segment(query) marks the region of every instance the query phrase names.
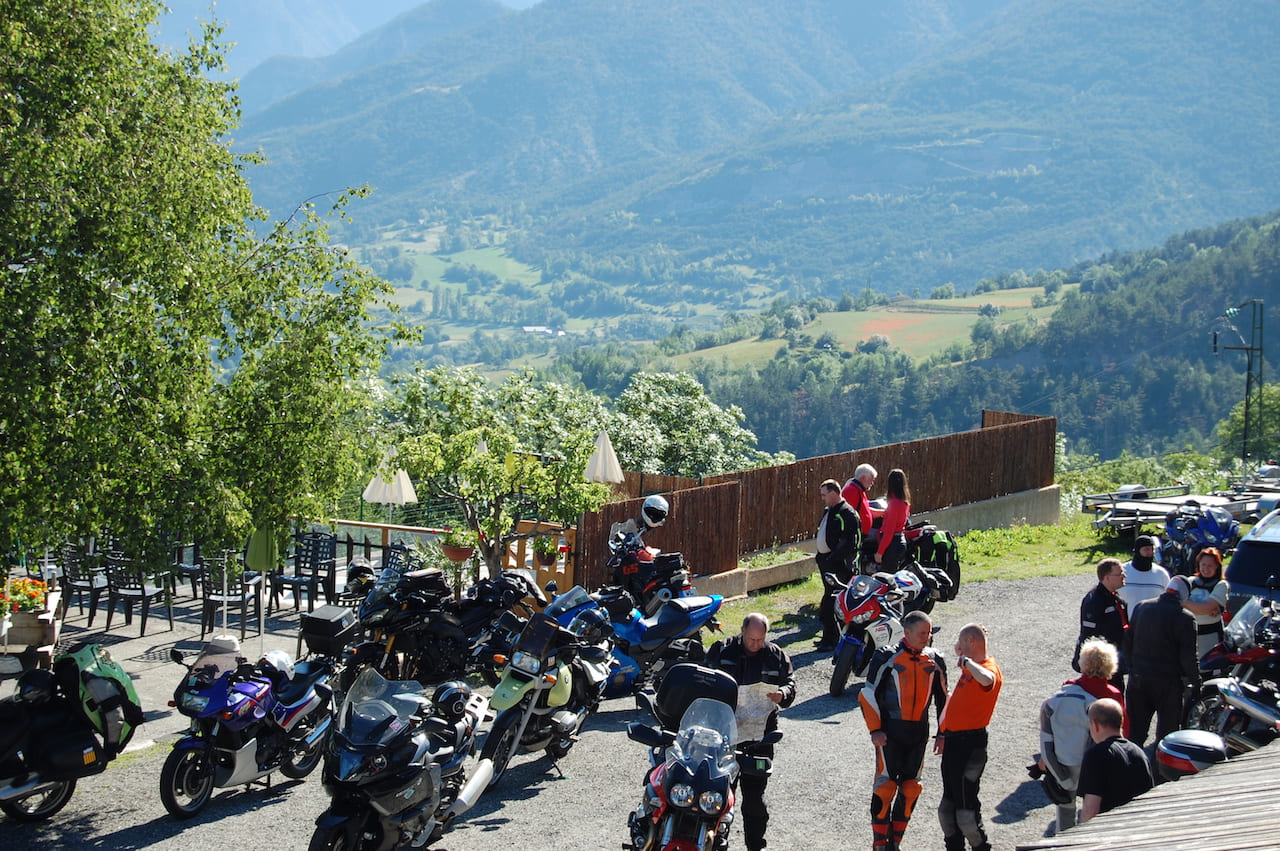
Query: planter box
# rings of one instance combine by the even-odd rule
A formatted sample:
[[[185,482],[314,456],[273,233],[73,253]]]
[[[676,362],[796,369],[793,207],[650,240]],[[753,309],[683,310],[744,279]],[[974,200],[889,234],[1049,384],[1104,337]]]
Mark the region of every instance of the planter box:
[[[47,596],[47,610],[38,612],[27,612],[23,611],[11,613],[11,622],[7,632],[7,642],[10,648],[19,651],[28,646],[49,647],[57,643],[61,624],[60,612],[61,600],[59,591],[50,591]]]

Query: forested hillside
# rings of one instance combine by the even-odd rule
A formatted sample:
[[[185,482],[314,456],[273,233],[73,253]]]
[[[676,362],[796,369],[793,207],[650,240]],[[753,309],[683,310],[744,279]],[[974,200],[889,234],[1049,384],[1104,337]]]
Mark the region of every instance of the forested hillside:
[[[1040,326],[1020,324],[992,332],[990,320],[978,320],[967,358],[941,357],[920,364],[894,348],[870,345],[844,351],[799,333],[780,340],[778,355],[762,367],[730,368],[711,352],[693,368],[718,403],[741,406],[764,451],[788,450],[801,457],[973,428],[983,407],[1055,415],[1073,451],[1113,457],[1126,449],[1145,455],[1189,446],[1204,452],[1218,448],[1212,429],[1244,395],[1245,357],[1238,352],[1212,353],[1211,332],[1218,329],[1229,346],[1241,341],[1222,314],[1254,296],[1267,302],[1266,322],[1274,329],[1280,313],[1280,212],[1266,217],[1185,233],[1151,250],[1113,254],[1066,270],[1062,277],[1081,286],[1068,289],[1052,319]],[[591,388],[613,394],[646,359],[631,348],[582,349],[561,361],[560,370],[574,372]],[[659,360],[674,349],[664,341],[647,355]],[[983,282],[984,287],[1008,283],[1008,276]],[[1263,374],[1275,376],[1273,354]]]

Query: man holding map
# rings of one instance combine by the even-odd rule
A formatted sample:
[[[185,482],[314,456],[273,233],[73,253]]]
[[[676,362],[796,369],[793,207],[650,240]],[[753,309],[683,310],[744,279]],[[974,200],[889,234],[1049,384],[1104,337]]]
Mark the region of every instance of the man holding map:
[[[740,635],[718,641],[708,649],[705,666],[729,673],[739,685],[738,721],[740,742],[757,742],[767,733],[777,728],[778,710],[794,703],[796,688],[792,662],[782,649],[768,640],[769,622],[763,614],[751,613],[744,618]],[[765,834],[769,817],[764,797],[768,776],[743,773],[740,777],[741,805],[745,844],[748,851],[759,851],[767,846]],[[753,755],[773,758],[773,745],[754,745],[747,750]]]

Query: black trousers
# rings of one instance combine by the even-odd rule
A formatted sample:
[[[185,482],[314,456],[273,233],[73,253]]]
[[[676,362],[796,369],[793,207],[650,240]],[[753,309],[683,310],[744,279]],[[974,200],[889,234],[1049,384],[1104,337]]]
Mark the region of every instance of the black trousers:
[[[745,845],[748,851],[759,851],[767,846],[766,831],[769,820],[769,814],[765,799],[765,793],[768,783],[769,775],[753,775],[741,773],[738,780],[738,787]],[[774,755],[773,745],[757,745],[748,751],[749,755],[767,757],[771,759]]]
[[[1150,677],[1130,673],[1125,702],[1129,720],[1129,739],[1141,746],[1145,746],[1153,715],[1156,720],[1156,742],[1166,735],[1179,729],[1182,715],[1184,691],[1180,678]]]
[[[839,640],[842,626],[836,622],[834,592],[848,584],[853,574],[852,568],[834,553],[818,554],[816,559],[823,582],[823,595],[819,605],[819,617],[822,627],[821,642],[833,644]],[[827,585],[826,574],[834,574],[839,582],[837,586]]]
[[[950,851],[964,851],[966,839],[972,848],[990,848],[982,821],[979,797],[981,779],[987,760],[988,735],[985,729],[949,733],[946,737],[941,762],[942,796],[938,811],[946,849]]]

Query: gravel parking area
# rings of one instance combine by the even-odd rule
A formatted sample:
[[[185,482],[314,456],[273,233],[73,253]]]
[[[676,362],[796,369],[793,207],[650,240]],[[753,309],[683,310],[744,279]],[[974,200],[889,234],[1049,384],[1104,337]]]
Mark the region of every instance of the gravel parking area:
[[[1013,582],[994,581],[964,586],[958,599],[935,609],[936,643],[951,662],[956,632],[968,621],[984,622],[1006,679],[992,728],[990,758],[983,784],[984,817],[995,848],[1007,849],[1045,835],[1054,810],[1024,769],[1036,749],[1039,702],[1072,674],[1069,663],[1077,626],[1079,600],[1095,581],[1084,575]],[[302,783],[278,779],[272,788],[219,792],[201,816],[184,824],[169,818],[159,801],[158,777],[172,733],[152,747],[125,755],[102,775],[82,781],[67,808],[48,825],[28,827],[0,817],[0,848],[205,849],[306,849],[317,816],[328,803],[316,775]],[[626,839],[626,816],[637,805],[646,764],[645,748],[626,739],[625,726],[642,717],[629,700],[608,701],[558,770],[543,755],[517,757],[503,782],[434,847],[456,851],[503,848],[538,849],[617,849]],[[770,847],[779,849],[869,847],[872,751],[853,688],[839,699],[828,696],[829,656],[811,651],[817,624],[813,623],[770,636],[790,652],[797,667],[799,698],[782,716],[783,733],[768,794],[771,806]],[[923,793],[903,847],[935,850],[943,846],[935,812],[939,797],[938,757],[926,757]],[[735,827],[731,848],[743,848],[740,827]]]

